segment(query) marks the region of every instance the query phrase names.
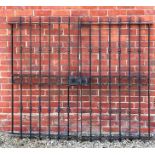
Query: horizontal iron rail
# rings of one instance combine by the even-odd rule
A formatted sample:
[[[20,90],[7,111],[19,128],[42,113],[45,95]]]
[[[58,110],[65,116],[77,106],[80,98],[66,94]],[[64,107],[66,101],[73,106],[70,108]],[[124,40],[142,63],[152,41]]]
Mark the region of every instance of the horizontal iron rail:
[[[91,23],[87,22],[82,22],[81,20],[81,26],[84,25],[91,25],[89,24],[94,25],[100,25],[98,24],[104,25],[108,25],[108,23],[106,22],[94,22],[92,21]],[[136,22],[131,22],[130,25],[150,25],[151,23],[151,25],[155,23],[151,22],[147,21],[149,22],[140,22],[142,23]],[[8,24],[19,24],[19,22],[8,22]],[[111,25],[118,25],[118,22],[111,22]],[[128,25],[128,22],[121,22],[121,25]],[[61,21],[60,24],[68,24],[68,22],[65,22]],[[72,21],[69,23],[73,24],[77,24],[77,22],[72,22]],[[29,22],[22,22],[22,24],[29,24]],[[32,22],[32,24],[39,24],[39,22]],[[54,23],[58,24],[58,22],[52,21],[53,24],[56,24]],[[48,22],[42,22],[42,24],[48,24]]]
[[[106,135],[102,135],[101,137],[97,135],[92,135],[92,140],[101,140],[105,141],[103,140],[108,140],[109,138],[110,137]],[[134,140],[140,139],[139,138],[139,136],[132,135],[130,136],[122,135],[121,139],[123,140],[131,138],[129,139]],[[89,140],[89,135],[87,136],[83,136],[85,135],[77,137],[80,138],[78,139],[82,141]],[[113,140],[119,140],[120,137],[116,135],[114,135],[110,138]],[[149,138],[145,136],[141,136],[142,141],[143,140],[147,140],[151,139],[153,140],[154,138],[153,137]],[[67,140],[68,138],[68,136],[66,135],[59,135],[61,139],[63,139]],[[19,134],[17,133],[10,133],[10,135],[17,137],[19,137]],[[38,138],[38,134],[37,133],[33,133],[32,136],[32,138]],[[57,135],[53,134],[52,135],[51,133],[50,138],[57,139]],[[27,138],[29,135],[28,133],[23,133],[23,137]],[[44,134],[43,132],[42,137],[42,138],[46,138],[47,137],[48,139],[48,134]],[[70,139],[75,139],[76,137],[76,135],[70,135]]]
[[[14,74],[14,78],[15,76],[18,77],[30,77],[30,76],[34,77],[32,76],[36,77],[40,77],[39,75],[35,74],[29,75],[27,74],[23,75],[25,74],[20,75],[22,74]],[[131,78],[138,78],[138,75],[130,75]],[[49,75],[52,77],[69,77],[67,76],[61,76]],[[128,77],[130,76],[124,75],[119,75],[123,78]],[[45,74],[43,75],[42,73],[41,77],[48,77],[49,76]],[[115,78],[120,76],[118,75],[111,75],[111,77],[115,77]],[[147,78],[147,76],[143,75],[140,76],[143,78]],[[100,76],[104,78],[107,77],[108,77],[108,75],[106,76]],[[101,77],[99,76],[90,76],[93,77]]]

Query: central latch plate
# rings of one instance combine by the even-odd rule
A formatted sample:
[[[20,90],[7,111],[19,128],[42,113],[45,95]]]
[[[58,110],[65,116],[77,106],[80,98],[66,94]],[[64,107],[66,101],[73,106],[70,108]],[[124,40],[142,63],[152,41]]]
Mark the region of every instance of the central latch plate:
[[[85,76],[79,76],[81,77],[75,76],[69,76],[69,85],[89,85],[90,83],[90,78]]]

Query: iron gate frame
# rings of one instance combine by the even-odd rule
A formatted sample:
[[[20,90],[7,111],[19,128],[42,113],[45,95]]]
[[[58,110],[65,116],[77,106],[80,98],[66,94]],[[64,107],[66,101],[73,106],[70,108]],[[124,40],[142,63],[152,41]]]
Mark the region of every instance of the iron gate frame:
[[[49,99],[48,112],[48,120],[49,124],[48,129],[48,138],[56,138],[58,139],[65,138],[69,139],[73,137],[77,139],[88,139],[91,141],[95,139],[102,140],[105,136],[102,132],[101,118],[102,114],[101,100],[102,78],[101,59],[102,55],[101,36],[101,25],[108,25],[108,33],[109,39],[108,43],[109,67],[108,79],[109,99],[109,129],[109,136],[107,136],[109,140],[116,139],[122,140],[124,138],[134,139],[136,138],[151,138],[150,123],[150,37],[150,33],[152,22],[145,22],[141,21],[141,17],[137,22],[133,22],[129,17],[127,22],[123,22],[120,17],[117,22],[113,22],[110,17],[104,22],[100,20],[97,22],[90,21],[86,22],[82,22],[80,16],[76,23],[78,26],[77,45],[79,45],[79,49],[77,57],[78,61],[78,67],[82,67],[81,44],[82,40],[81,31],[83,25],[88,26],[89,32],[89,79],[86,77],[86,79],[91,82],[85,84],[89,85],[90,111],[90,132],[89,136],[82,136],[82,110],[81,112],[81,136],[79,136],[79,131],[78,127],[77,128],[77,135],[74,136],[70,134],[70,99],[69,97],[71,81],[70,72],[70,67],[68,71],[68,81],[67,85],[68,95],[68,103],[67,107],[68,121],[68,128],[67,135],[60,135],[60,85],[61,81],[60,60],[60,55],[61,51],[60,46],[60,26],[63,22],[59,16],[56,22],[51,21],[51,17],[47,18],[50,20],[47,22],[42,22],[41,17],[39,17],[39,22],[32,22],[31,16],[27,22],[23,21],[21,16],[18,21],[14,22],[8,22],[11,26],[11,54],[12,86],[12,134],[16,134],[14,131],[14,84],[16,84],[14,80],[15,79],[14,70],[14,35],[14,25],[19,25],[20,33],[20,67],[20,91],[20,135],[21,139],[24,135],[28,135],[31,138],[37,136],[32,133],[32,96],[32,67],[30,69],[30,133],[28,134],[23,133],[22,128],[22,116],[23,112],[22,99],[22,90],[23,82],[22,80],[24,75],[22,73],[22,44],[21,46],[22,38],[22,24],[29,24],[30,38],[30,66],[32,66],[32,58],[31,52],[32,48],[32,24],[39,24],[39,51],[40,55],[39,62],[40,60],[39,78],[40,82],[39,87],[39,104],[38,108],[39,118],[39,130],[37,135],[40,139],[45,135],[41,133],[41,79],[42,75],[41,70],[41,57],[42,51],[41,36],[42,36],[41,32],[42,24],[47,24],[50,32],[52,23],[58,24],[58,52],[59,58],[58,63],[59,67],[58,72],[58,87],[59,85],[58,93],[59,91],[58,100],[58,135],[51,135],[50,124],[50,119],[51,109],[50,100],[50,96],[48,94]],[[139,66],[139,73],[138,77],[139,85],[138,83],[139,97],[139,113],[138,111],[139,119],[139,137],[133,137],[130,132],[131,128],[131,109],[130,105],[131,101],[131,90],[130,85],[131,87],[130,78],[131,80],[130,60],[131,44],[130,46],[131,35],[130,33],[131,25],[137,25],[139,31],[138,38],[139,42],[138,46]],[[99,98],[100,102],[99,113],[100,116],[99,137],[92,137],[92,119],[91,93],[91,89],[92,85],[91,80],[92,80],[91,69],[92,65],[91,60],[92,47],[91,46],[91,28],[93,24],[98,25],[98,33],[99,41],[98,45],[99,61],[99,75],[98,77],[99,81],[98,85],[99,87]],[[115,137],[112,135],[111,126],[111,88],[112,84],[111,79],[112,78],[111,71],[111,25],[118,25],[118,58],[119,62],[118,67],[119,76],[118,78],[119,82],[118,87],[119,85],[119,135]],[[128,70],[128,89],[129,103],[129,136],[122,136],[121,125],[121,73],[121,58],[120,60],[121,52],[121,25],[127,25],[128,37],[128,43],[127,47],[128,55],[128,63],[129,61]],[[140,63],[141,45],[141,25],[147,25],[148,37],[148,72],[147,84],[148,88],[148,137],[143,137],[141,134],[141,129],[140,121],[141,115],[140,111],[141,107],[141,103],[140,99],[141,93],[141,83],[140,85],[141,77]],[[82,73],[78,70],[77,72],[80,77],[73,77],[74,81],[78,82],[77,87],[77,96],[79,95],[79,88],[82,94],[82,87],[83,83],[78,81],[82,80]],[[70,26],[72,22],[70,21],[70,17],[68,17],[68,22],[66,22],[68,25],[68,66],[70,66]],[[50,65],[51,63],[50,58],[47,64],[49,64],[48,83],[48,88],[49,94],[51,94],[51,82],[50,84],[51,76],[51,70]],[[51,43],[50,36],[53,34],[49,33],[49,40],[48,38],[49,45],[49,59],[51,50],[50,41]],[[79,116],[79,108],[77,104],[77,119]],[[77,102],[82,104],[82,99],[81,100],[77,97]],[[78,126],[78,119],[77,120],[77,126]],[[81,110],[82,106],[81,104]]]

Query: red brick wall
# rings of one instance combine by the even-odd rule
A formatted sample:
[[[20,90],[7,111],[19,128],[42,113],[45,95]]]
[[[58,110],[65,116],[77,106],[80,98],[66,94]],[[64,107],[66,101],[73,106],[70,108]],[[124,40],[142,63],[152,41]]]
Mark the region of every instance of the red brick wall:
[[[69,16],[77,18],[75,17],[92,17],[90,18],[97,21],[100,16],[104,21],[107,17],[111,17],[115,21],[118,17],[122,17],[122,20],[126,21],[128,16],[132,17],[132,21],[137,20],[137,17],[141,17],[143,21],[149,21],[154,22],[155,18],[154,14],[155,12],[154,7],[114,7],[80,7],[1,7],[0,10],[0,71],[0,131],[11,131],[11,64],[10,35],[11,33],[10,26],[7,22],[12,20],[15,17],[43,16],[44,17],[48,16],[61,17],[64,19]],[[151,132],[155,133],[155,116],[154,97],[154,81],[155,83],[154,74],[154,61],[155,55],[153,51],[154,47],[154,25],[152,25],[151,30]],[[97,133],[99,129],[98,128],[99,121],[98,108],[99,105],[98,88],[94,87],[92,91],[93,125],[93,132]],[[29,100],[29,87],[24,86],[23,97],[24,113],[23,130],[29,132],[29,109],[27,100]],[[142,121],[141,123],[142,127],[141,131],[146,134],[148,130],[147,125],[148,116],[147,101],[147,95],[145,91],[141,96],[142,108]],[[52,120],[51,125],[51,132],[57,132],[57,115],[56,111],[57,105],[57,87],[52,86],[51,94],[53,94],[52,99],[52,109],[55,114],[51,116]],[[132,94],[132,121],[133,133],[138,132],[138,99],[137,94]],[[123,119],[122,126],[122,130],[127,133],[128,129],[128,116],[127,112],[128,106],[128,99],[127,92],[123,92],[122,99],[122,107],[125,111],[121,118]],[[76,116],[73,114],[76,110],[76,90],[72,86],[71,93],[71,113],[71,122],[72,126],[71,131],[76,131]],[[143,73],[147,75],[147,43],[146,28],[144,26],[142,50],[144,50],[144,55],[142,53]],[[19,131],[19,123],[20,125],[19,116],[19,85],[16,85],[15,104],[15,131]],[[107,88],[104,88],[102,100],[103,108],[103,113],[108,113],[108,95]],[[83,97],[83,107],[86,112],[89,108],[89,91],[87,87],[82,92],[86,94]],[[113,108],[118,109],[118,88],[114,86],[112,97]],[[112,131],[117,134],[119,127],[118,114],[114,114],[112,117],[114,121],[112,121]],[[42,113],[47,113],[47,98],[48,92],[43,86],[42,90],[44,102],[41,103],[45,105]],[[38,98],[36,97],[38,94],[38,86],[33,88],[34,113],[37,112],[37,104]],[[93,75],[99,74],[97,70],[98,64],[97,55],[94,54],[92,59],[93,63],[93,67],[92,71]],[[103,132],[109,131],[108,122],[108,115],[104,114],[102,120]],[[66,86],[61,92],[62,106],[66,107],[67,91]],[[89,131],[89,116],[84,114],[83,113],[84,125],[84,133]],[[137,49],[137,30],[133,28],[132,33],[136,35],[132,35],[132,42],[134,49]],[[61,130],[62,132],[66,132],[67,126],[65,125],[67,122],[66,115],[61,115],[61,125],[64,125]],[[67,62],[66,56],[65,54],[62,62],[62,73],[66,76],[68,68],[65,66]],[[42,131],[47,131],[47,115],[42,115]],[[38,116],[33,116],[33,132],[38,131]],[[71,52],[75,50],[75,54],[71,55],[71,60],[73,65],[71,65],[72,69],[76,71],[76,60],[75,60],[77,49],[75,49]],[[87,38],[88,28],[83,28],[82,33],[87,36],[83,36],[84,46],[88,46]],[[117,70],[114,65],[118,63],[117,57],[115,60],[116,55],[113,53],[112,62],[114,69],[112,72],[117,74]],[[85,66],[83,69],[87,74],[89,66],[87,60],[87,53],[83,59]],[[117,31],[113,31],[112,39],[115,45],[118,42]],[[46,62],[48,58],[46,54],[43,58],[44,64],[43,68],[45,72],[48,70]],[[128,59],[124,52],[122,59],[122,63],[124,63],[124,69],[127,69],[127,64],[124,60]],[[57,71],[57,60],[52,65],[55,75]],[[132,55],[133,63],[137,63],[138,55]],[[98,37],[94,35],[93,39],[93,47],[97,43]],[[122,36],[122,40],[127,40],[127,32],[124,26],[124,39]],[[67,38],[62,36],[62,42],[67,45]],[[28,63],[28,55],[25,55],[24,64]],[[138,70],[137,65],[133,66],[133,70]],[[72,43],[76,42],[76,38],[72,37]],[[57,54],[52,56],[52,60],[57,58]],[[103,54],[104,59],[106,62],[106,54]],[[45,38],[45,46],[47,43],[47,38]],[[58,38],[54,37],[57,43]],[[103,69],[108,69],[106,65]],[[143,90],[147,89],[144,85]],[[56,29],[54,33],[58,33]],[[104,75],[108,75],[106,71]],[[94,29],[94,34],[97,34]],[[65,27],[64,29],[64,35],[65,33]],[[105,33],[105,39],[107,37]],[[127,72],[123,73],[127,75]],[[123,88],[127,90],[129,88]],[[123,50],[125,53],[126,49]],[[20,63],[16,61],[17,64]]]

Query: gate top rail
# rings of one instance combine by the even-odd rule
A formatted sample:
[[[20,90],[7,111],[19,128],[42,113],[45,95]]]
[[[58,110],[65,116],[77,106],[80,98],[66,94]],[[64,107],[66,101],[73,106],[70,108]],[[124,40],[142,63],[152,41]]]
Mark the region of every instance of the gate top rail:
[[[77,24],[78,22],[78,18],[80,19],[81,26],[82,25],[91,25],[89,24],[94,25],[98,24],[105,25],[109,25],[108,19],[109,20],[110,19],[111,19],[111,23],[110,24],[113,25],[120,25],[118,24],[125,25],[151,25],[154,23],[151,21],[143,21],[139,22],[139,20],[134,20],[136,19],[131,20],[129,24],[128,19],[123,21],[120,24],[119,19],[122,17],[118,17],[118,19],[116,20],[110,17],[106,19],[102,20],[102,18],[99,18],[96,20],[95,21],[89,17],[85,17],[89,19],[86,20],[86,18],[84,21],[82,17],[78,17],[77,16],[77,20],[73,19],[73,22],[71,19],[70,22],[72,24]],[[55,17],[49,16],[51,17],[47,17],[53,19],[52,21],[51,19],[51,23],[57,23],[59,22],[61,24],[68,24],[68,20],[66,19],[69,17]],[[8,24],[20,24],[20,18],[21,18],[22,22],[22,24],[29,24],[29,19],[28,21],[26,17],[19,17],[15,18],[17,20],[8,21]],[[37,20],[36,18],[35,21],[31,21],[31,24],[39,24],[39,16]],[[44,19],[41,24],[49,24],[49,21],[47,20],[45,20],[44,18],[46,17],[40,17],[43,18]],[[60,20],[60,21],[58,20],[59,18]],[[130,18],[129,16],[128,18]]]

